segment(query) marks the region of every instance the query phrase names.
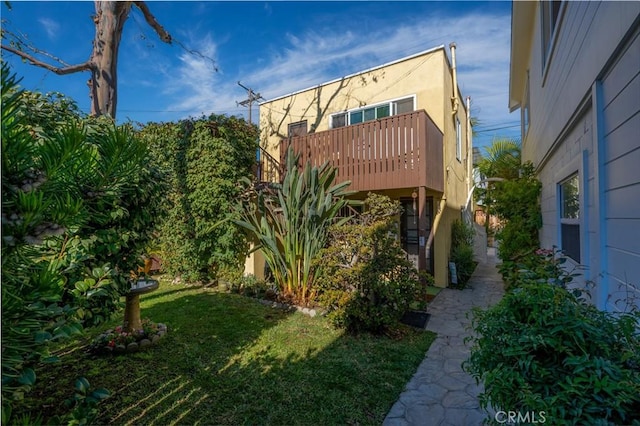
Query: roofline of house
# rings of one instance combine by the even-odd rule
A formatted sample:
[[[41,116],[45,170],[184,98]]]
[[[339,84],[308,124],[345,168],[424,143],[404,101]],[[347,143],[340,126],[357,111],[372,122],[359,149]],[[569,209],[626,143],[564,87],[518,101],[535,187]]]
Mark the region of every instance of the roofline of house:
[[[511,44],[510,49],[509,88],[508,105],[510,113],[520,108],[522,100],[522,93],[525,87],[526,83],[525,73],[531,48],[531,43],[533,35],[536,9],[537,5],[535,2],[521,1],[512,1],[511,24]]]
[[[359,75],[374,71],[386,67],[421,56],[432,53],[438,50],[442,50],[445,51],[445,57],[450,68],[451,66],[449,60],[446,54],[445,45],[440,45],[435,47],[386,63],[341,77],[316,85],[312,86],[270,99],[259,103],[261,105],[276,101],[281,99],[299,94],[316,88],[334,83],[344,79],[349,79]]]

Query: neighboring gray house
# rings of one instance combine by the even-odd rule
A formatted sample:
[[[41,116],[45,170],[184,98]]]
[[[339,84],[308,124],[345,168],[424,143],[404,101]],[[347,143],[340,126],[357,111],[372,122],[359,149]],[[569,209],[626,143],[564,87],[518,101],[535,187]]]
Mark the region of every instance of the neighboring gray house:
[[[640,2],[513,1],[509,105],[511,111],[520,109],[522,124],[523,159],[532,161],[543,184],[542,197],[543,227],[540,234],[542,247],[560,247],[578,265],[584,267],[584,279],[593,282],[592,301],[601,309],[609,311],[628,311],[632,305],[640,308]]]

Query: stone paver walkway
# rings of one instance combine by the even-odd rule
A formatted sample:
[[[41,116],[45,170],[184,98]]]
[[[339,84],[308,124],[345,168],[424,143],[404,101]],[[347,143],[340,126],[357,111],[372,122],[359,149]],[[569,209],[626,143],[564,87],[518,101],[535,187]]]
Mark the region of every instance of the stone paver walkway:
[[[443,289],[429,305],[428,310],[431,316],[427,325],[427,329],[439,334],[428,350],[425,358],[388,414],[383,424],[384,426],[417,425],[423,426],[448,425],[480,425],[488,415],[480,408],[477,396],[482,390],[482,385],[478,386],[473,378],[462,370],[461,364],[468,358],[470,350],[463,340],[472,333],[469,329],[470,321],[465,315],[475,306],[488,307],[499,301],[504,293],[502,280],[495,266],[495,256],[490,252],[486,263],[479,264],[465,290]]]

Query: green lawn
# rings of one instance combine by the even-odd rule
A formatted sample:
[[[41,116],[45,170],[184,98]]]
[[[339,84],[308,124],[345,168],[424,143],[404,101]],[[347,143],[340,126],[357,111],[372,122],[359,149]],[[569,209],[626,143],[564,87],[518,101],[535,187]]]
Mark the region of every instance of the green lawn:
[[[103,387],[112,391],[112,396],[100,405],[99,423],[159,425],[174,424],[306,424],[315,425],[338,424],[380,424],[423,358],[435,334],[402,327],[395,334],[395,338],[367,336],[354,337],[332,329],[323,317],[312,318],[299,313],[290,313],[264,306],[249,298],[193,287],[173,285],[162,282],[159,290],[142,297],[142,317],[168,324],[169,332],[159,345],[148,351],[130,355],[95,357],[85,353],[86,345],[107,326],[92,331],[83,338],[60,349],[62,363],[38,369],[38,382],[20,410],[16,407],[15,414],[28,409],[33,417],[40,411],[45,419],[61,411],[61,403],[72,394],[75,377],[85,376],[93,387]]]

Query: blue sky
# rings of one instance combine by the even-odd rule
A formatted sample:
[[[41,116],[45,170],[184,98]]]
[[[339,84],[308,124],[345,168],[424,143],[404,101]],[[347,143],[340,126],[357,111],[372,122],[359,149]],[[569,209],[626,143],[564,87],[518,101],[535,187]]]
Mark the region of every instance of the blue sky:
[[[509,113],[507,108],[511,2],[416,1],[412,2],[182,2],[148,2],[149,7],[160,23],[181,45],[201,52],[215,61],[215,65],[175,44],[163,44],[135,6],[125,26],[119,58],[118,120],[169,121],[210,113],[247,116],[247,109],[235,103],[246,99],[246,92],[237,85],[238,80],[268,99],[302,89],[428,49],[456,41],[459,83],[463,96],[472,96],[472,112],[480,121],[474,146],[487,145],[496,136],[519,137],[519,115]],[[3,27],[26,34],[33,45],[71,64],[85,62],[90,55],[94,29],[91,16],[94,11],[93,2],[11,2],[12,11],[2,4]],[[22,86],[30,90],[61,92],[77,101],[82,110],[89,111],[87,73],[60,76],[24,63],[4,50],[1,55],[23,79]],[[258,110],[255,106],[252,121],[257,122]]]

